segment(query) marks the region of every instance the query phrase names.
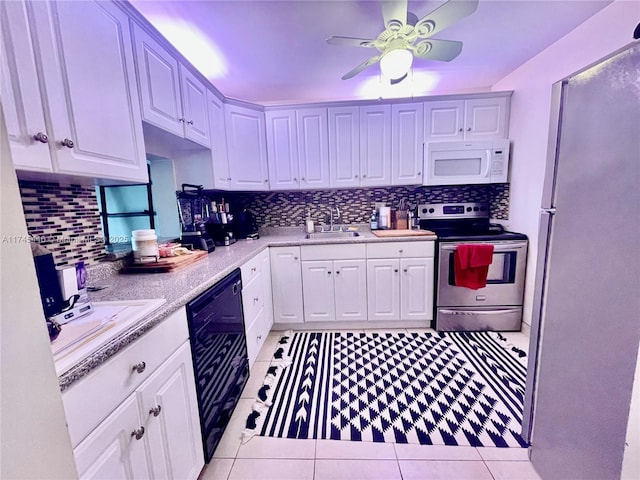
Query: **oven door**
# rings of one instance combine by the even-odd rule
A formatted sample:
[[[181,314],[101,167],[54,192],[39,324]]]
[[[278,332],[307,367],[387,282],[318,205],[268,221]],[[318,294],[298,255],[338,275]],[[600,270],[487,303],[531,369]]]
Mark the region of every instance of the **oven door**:
[[[516,241],[487,241],[441,242],[439,246],[438,280],[436,301],[438,307],[522,306],[523,300],[527,247],[528,242],[524,240]],[[492,263],[489,268],[486,287],[476,290],[455,285],[454,264],[454,255],[457,245],[462,244],[493,244],[494,248]]]

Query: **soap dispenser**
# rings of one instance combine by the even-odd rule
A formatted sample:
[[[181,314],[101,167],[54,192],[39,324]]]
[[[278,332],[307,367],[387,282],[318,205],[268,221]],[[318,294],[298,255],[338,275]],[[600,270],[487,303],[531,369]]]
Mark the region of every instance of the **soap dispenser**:
[[[311,210],[307,209],[306,228],[306,233],[311,235],[314,231],[314,223],[310,215],[310,211]]]

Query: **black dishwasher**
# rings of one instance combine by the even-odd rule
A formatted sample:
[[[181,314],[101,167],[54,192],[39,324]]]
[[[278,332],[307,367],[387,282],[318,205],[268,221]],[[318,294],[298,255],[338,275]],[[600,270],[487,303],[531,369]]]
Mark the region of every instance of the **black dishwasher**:
[[[195,375],[205,460],[209,462],[239,399],[249,374],[248,361],[243,318],[240,269],[237,269],[186,305]]]

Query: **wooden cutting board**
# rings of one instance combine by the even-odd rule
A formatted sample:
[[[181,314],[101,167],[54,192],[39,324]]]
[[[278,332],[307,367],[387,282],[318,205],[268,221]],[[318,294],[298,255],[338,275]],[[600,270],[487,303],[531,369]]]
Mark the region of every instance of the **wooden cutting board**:
[[[371,232],[378,237],[382,238],[395,237],[418,236],[435,236],[434,232],[427,230],[396,229],[391,229],[389,230],[372,230]]]
[[[123,272],[128,273],[159,273],[170,272],[194,263],[208,256],[208,252],[201,250],[194,250],[192,254],[160,258],[157,262],[139,263],[132,263],[127,265],[123,268]]]

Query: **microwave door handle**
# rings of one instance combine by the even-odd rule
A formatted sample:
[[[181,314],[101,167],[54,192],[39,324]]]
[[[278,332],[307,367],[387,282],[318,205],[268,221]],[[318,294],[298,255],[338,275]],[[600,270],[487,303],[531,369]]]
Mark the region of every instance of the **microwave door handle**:
[[[492,158],[492,151],[490,150],[486,150],[486,154],[487,162],[486,169],[483,175],[483,178],[489,178],[489,173],[491,168]]]

